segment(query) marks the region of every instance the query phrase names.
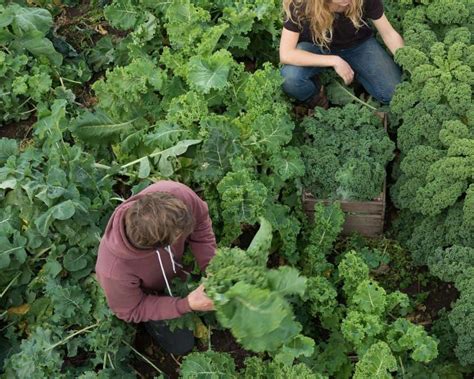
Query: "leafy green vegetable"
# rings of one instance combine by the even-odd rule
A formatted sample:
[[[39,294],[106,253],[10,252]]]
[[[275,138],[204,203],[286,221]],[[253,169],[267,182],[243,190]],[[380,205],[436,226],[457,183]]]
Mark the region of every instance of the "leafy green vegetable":
[[[332,108],[327,111],[317,110],[313,118],[306,118],[302,124],[308,136],[305,144],[302,149],[307,174],[303,179],[303,184],[316,198],[327,199],[371,200],[380,195],[385,177],[385,166],[393,157],[394,145],[380,125],[380,121],[369,109],[350,104],[342,108]]]

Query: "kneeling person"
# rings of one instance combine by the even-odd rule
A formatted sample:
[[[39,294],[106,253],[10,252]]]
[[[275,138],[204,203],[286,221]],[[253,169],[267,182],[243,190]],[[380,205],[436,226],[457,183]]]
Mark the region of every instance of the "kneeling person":
[[[190,330],[181,330],[170,332],[163,320],[177,318],[189,312],[213,310],[213,303],[206,295],[202,285],[184,298],[173,297],[170,285],[172,279],[177,276],[182,277],[186,275],[182,268],[181,262],[186,243],[188,244],[202,272],[215,254],[216,242],[207,206],[190,188],[180,183],[169,181],[159,181],[133,196],[116,208],[110,219],[100,243],[96,268],[96,276],[105,293],[108,305],[118,318],[135,323],[144,322],[147,330],[168,353],[183,354],[191,350],[194,345],[194,336]],[[165,290],[170,296],[163,295]]]

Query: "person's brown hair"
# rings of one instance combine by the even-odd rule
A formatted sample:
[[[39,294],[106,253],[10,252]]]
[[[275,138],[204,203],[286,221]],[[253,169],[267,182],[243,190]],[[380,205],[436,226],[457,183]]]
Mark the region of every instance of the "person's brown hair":
[[[159,192],[155,192],[146,195],[137,201],[126,211],[125,218],[125,229],[127,238],[132,245],[141,249],[148,249],[161,247],[171,245],[178,237],[190,235],[194,228],[194,220],[191,212],[182,201],[169,193]]]

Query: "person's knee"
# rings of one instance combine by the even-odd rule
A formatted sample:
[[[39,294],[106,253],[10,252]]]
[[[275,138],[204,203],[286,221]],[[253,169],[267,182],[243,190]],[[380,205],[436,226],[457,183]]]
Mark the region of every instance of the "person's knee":
[[[285,65],[281,70],[281,74],[284,80],[282,86],[284,92],[291,96],[295,96],[301,88],[305,80],[306,80],[302,74],[302,67],[290,65]]]
[[[176,355],[184,355],[192,351],[195,345],[195,339],[193,333],[190,331],[185,331],[188,333],[182,334],[175,344],[170,344],[166,346],[162,346],[168,353]]]
[[[399,77],[395,77],[395,76],[391,78],[387,78],[380,84],[382,84],[378,90],[376,96],[375,96],[382,104],[386,104],[386,105],[390,103],[396,90],[397,85],[401,82],[401,76]]]

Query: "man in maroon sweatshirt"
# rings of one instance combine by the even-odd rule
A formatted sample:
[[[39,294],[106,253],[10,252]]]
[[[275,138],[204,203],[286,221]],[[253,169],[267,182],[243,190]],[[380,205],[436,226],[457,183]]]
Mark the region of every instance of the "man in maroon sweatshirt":
[[[193,311],[213,311],[213,303],[205,294],[203,286],[199,287],[184,298],[174,297],[170,285],[172,278],[183,275],[181,263],[185,245],[188,244],[203,273],[209,262],[215,254],[216,242],[207,206],[190,188],[180,183],[169,181],[159,181],[133,196],[116,208],[109,221],[100,243],[96,267],[96,276],[105,293],[108,304],[117,317],[126,321],[136,323],[144,322],[147,330],[164,349],[171,353],[182,354],[192,349],[194,341],[191,331],[185,330],[170,331],[163,320],[176,318]],[[164,295],[166,291],[169,296]]]

